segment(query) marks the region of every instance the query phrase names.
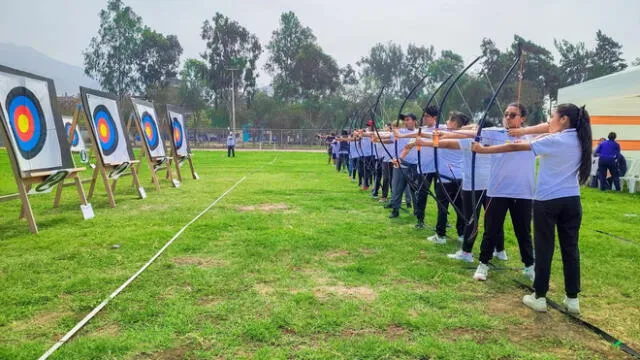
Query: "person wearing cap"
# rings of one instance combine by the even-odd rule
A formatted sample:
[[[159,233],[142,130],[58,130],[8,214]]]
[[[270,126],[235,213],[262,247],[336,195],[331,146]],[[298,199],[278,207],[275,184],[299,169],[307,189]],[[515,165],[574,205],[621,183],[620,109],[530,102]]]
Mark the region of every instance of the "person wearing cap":
[[[415,192],[415,204],[414,213],[417,219],[416,229],[424,229],[424,224],[427,199],[432,183],[435,178],[435,169],[433,151],[432,149],[419,148],[420,160],[417,169],[417,188]],[[439,110],[435,104],[423,109],[423,127],[420,132],[420,137],[424,137],[429,138],[434,130]],[[396,133],[397,138],[417,138],[419,133],[414,133],[402,134]]]
[[[394,137],[394,155],[395,155],[392,179],[392,196],[391,205],[392,211],[388,218],[395,218],[399,217],[399,211],[402,201],[402,195],[405,191],[417,172],[417,151],[410,151],[401,163],[397,160],[400,154],[400,150],[404,148],[410,140],[406,138],[398,138]],[[416,133],[415,129],[417,118],[415,114],[411,113],[399,114],[399,118],[403,118],[404,124],[404,128],[398,130],[400,134]],[[409,189],[410,196],[407,200],[407,207],[411,207],[411,203],[415,203],[412,189]]]
[[[236,142],[235,136],[233,132],[230,132],[227,138],[228,157],[235,157],[235,140]]]

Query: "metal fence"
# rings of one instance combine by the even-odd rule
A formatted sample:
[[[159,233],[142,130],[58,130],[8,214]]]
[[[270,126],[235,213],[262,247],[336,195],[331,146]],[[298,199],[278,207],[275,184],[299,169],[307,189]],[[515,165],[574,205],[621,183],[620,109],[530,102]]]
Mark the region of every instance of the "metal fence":
[[[336,131],[325,129],[262,129],[250,128],[242,130],[237,128],[236,135],[236,148],[243,149],[286,150],[321,150],[326,149],[325,141],[321,137]],[[216,149],[222,149],[227,147],[227,137],[230,131],[226,128],[204,128],[200,129],[189,129],[188,138],[191,148]],[[137,147],[141,146],[140,137],[132,132],[133,142],[133,146]],[[81,130],[81,136],[88,142],[88,135],[86,130]],[[163,132],[162,137],[169,140],[169,135]],[[3,146],[2,141],[2,137],[0,135],[0,146]]]
[[[328,129],[266,129],[251,128],[247,129],[237,129],[236,134],[236,148],[285,150],[288,149],[315,150],[326,149],[325,140],[320,136],[325,136],[336,131]],[[189,129],[188,137],[191,148],[226,148],[229,131],[227,128],[206,128],[202,129]]]

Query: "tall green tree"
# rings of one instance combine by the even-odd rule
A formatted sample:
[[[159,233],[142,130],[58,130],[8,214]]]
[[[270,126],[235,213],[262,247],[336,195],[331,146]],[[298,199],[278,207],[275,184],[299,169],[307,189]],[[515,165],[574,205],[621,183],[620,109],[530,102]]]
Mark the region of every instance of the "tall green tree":
[[[562,86],[567,86],[577,84],[583,82],[587,77],[589,69],[590,58],[592,57],[591,52],[586,49],[584,42],[580,42],[573,44],[564,39],[559,41],[554,39],[554,44],[556,49],[560,55],[559,64],[559,68],[561,72],[561,82]]]
[[[403,93],[402,86],[403,79],[406,75],[404,71],[406,68],[404,62],[405,55],[401,46],[393,42],[389,42],[385,44],[379,43],[371,48],[368,55],[360,59],[357,64],[361,69],[361,77],[364,81],[365,89],[374,91],[382,85],[386,85],[388,93],[399,97]]]
[[[264,69],[274,77],[273,84],[274,90],[276,97],[282,100],[287,101],[297,96],[299,92],[298,86],[294,82],[292,74],[296,65],[296,59],[304,48],[310,44],[314,44],[316,39],[311,29],[302,25],[300,21],[294,12],[290,11],[281,14],[279,25],[277,29],[273,31],[271,39],[267,46],[270,54]]]
[[[92,38],[88,48],[83,52],[85,69],[85,74],[98,81],[103,89],[116,94],[121,97],[139,91],[140,87],[137,70],[139,50],[138,46],[141,40],[143,31],[142,18],[135,13],[129,6],[125,6],[121,0],[109,0],[106,8],[99,12],[100,24],[98,35]]]
[[[262,48],[257,37],[236,21],[232,20],[220,13],[216,13],[211,21],[205,20],[202,27],[201,38],[206,41],[206,49],[202,56],[208,66],[207,82],[212,91],[214,103],[217,107],[230,98],[230,93],[232,78],[229,68],[237,69],[235,76],[235,89],[243,94],[247,102],[250,103],[256,90],[256,79],[258,75],[256,71],[257,61],[262,52]]]
[[[167,86],[167,81],[176,77],[180,59],[183,50],[175,34],[166,36],[147,27],[143,31],[138,49],[139,54],[137,58],[137,71],[139,75],[141,86],[146,92],[148,97],[153,97],[153,94],[158,92]]]
[[[340,70],[335,60],[324,52],[320,47],[314,44],[306,44],[300,50],[295,59],[294,65],[291,72],[291,78],[295,85],[300,89],[302,98],[307,99],[320,99],[325,96],[332,94],[340,87]]]
[[[596,47],[592,54],[590,64],[590,70],[587,77],[587,80],[607,75],[625,69],[627,65],[622,57],[622,45],[617,42],[605,34],[599,29],[596,34]]]
[[[179,95],[183,106],[192,112],[192,119],[193,127],[197,129],[202,125],[202,113],[207,108],[211,101],[211,92],[208,86],[207,77],[209,72],[205,63],[196,59],[187,59],[184,64],[183,68],[180,73],[180,82]]]

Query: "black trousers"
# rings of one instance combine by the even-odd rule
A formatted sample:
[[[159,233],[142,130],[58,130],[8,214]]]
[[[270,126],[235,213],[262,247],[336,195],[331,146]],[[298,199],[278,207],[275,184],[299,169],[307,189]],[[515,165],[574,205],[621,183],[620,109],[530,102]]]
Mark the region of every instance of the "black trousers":
[[[359,177],[359,186],[369,187],[371,183],[373,172],[372,174],[373,156],[365,156],[359,158],[358,170],[359,174],[358,179]]]
[[[512,223],[519,247],[522,262],[528,267],[534,264],[532,240],[531,237],[531,225],[532,203],[532,199],[522,199],[495,197],[487,197],[488,204],[485,213],[485,222],[484,220],[485,231],[481,245],[481,249],[479,261],[486,264],[492,259],[494,249],[496,248],[502,232],[507,211],[509,211],[511,217]]]
[[[343,167],[347,167],[348,169],[348,160],[349,162],[348,154],[338,154],[338,156],[336,164],[336,168],[338,172],[342,171]]]
[[[464,232],[464,238],[462,246],[462,250],[466,252],[472,252],[475,241],[477,237],[478,231],[480,211],[480,204],[486,211],[487,205],[486,190],[464,191],[462,191],[463,207],[463,213],[466,220]],[[502,227],[495,246],[495,250],[499,252],[504,250],[504,232]],[[475,192],[476,205],[476,209],[473,208],[472,195]]]
[[[415,202],[414,213],[416,217],[419,221],[424,221],[425,217],[425,213],[429,190],[430,192],[431,185],[435,177],[435,173],[419,174],[418,176],[418,187],[415,192]]]
[[[598,173],[600,185],[600,189],[603,191],[611,188],[606,180],[608,170],[610,172],[613,179],[613,185],[617,192],[621,190],[618,168],[618,166],[615,159],[607,158],[600,158],[598,162]]]
[[[235,157],[235,146],[231,145],[232,146],[228,146],[228,157],[232,157],[231,156]]]
[[[446,236],[446,228],[448,215],[447,213],[451,199],[453,202],[457,217],[456,224],[457,235],[462,236],[464,232],[464,228],[465,224],[464,217],[459,211],[462,211],[462,199],[461,194],[458,193],[461,185],[461,180],[456,180],[447,183],[437,182],[435,187],[436,189],[435,195],[439,202],[436,229],[437,236]]]
[[[580,291],[580,258],[578,242],[582,215],[580,196],[574,196],[542,201],[535,201],[533,206],[534,216],[535,262],[535,275],[534,287],[537,296],[544,297],[549,289],[549,283],[552,260],[555,248],[555,230],[557,230],[562,259],[566,293],[568,297],[575,298]]]
[[[350,177],[351,175],[352,179],[355,179],[358,172],[358,166],[360,158],[351,158],[350,160],[351,168]]]
[[[381,188],[383,172],[383,163],[382,159],[375,159],[374,162],[374,188],[372,192],[373,195],[377,196],[380,189]]]
[[[392,181],[393,165],[391,162],[384,162],[383,160],[382,165],[382,197],[387,198],[388,198],[389,191],[391,188]]]

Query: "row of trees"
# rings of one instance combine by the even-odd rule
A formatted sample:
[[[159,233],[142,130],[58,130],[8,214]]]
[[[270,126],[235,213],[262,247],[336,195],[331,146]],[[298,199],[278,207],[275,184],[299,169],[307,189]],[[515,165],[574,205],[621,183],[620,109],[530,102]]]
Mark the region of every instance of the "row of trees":
[[[100,12],[100,29],[84,53],[86,73],[99,81],[104,89],[122,96],[130,94],[141,95],[153,100],[181,104],[193,113],[192,120],[195,126],[228,126],[231,89],[236,89],[238,123],[261,127],[284,128],[338,128],[354,110],[373,104],[372,95],[385,85],[381,114],[387,118],[394,117],[401,102],[418,80],[427,74],[425,83],[410,100],[408,108],[418,112],[430,92],[450,74],[458,73],[465,65],[462,56],[451,50],[436,51],[433,46],[410,44],[405,48],[393,42],[375,44],[356,64],[342,67],[319,46],[311,28],[303,25],[293,12],[284,12],[266,47],[268,57],[264,70],[274,79],[268,88],[257,89],[258,68],[257,63],[264,50],[258,38],[238,22],[218,13],[203,22],[200,34],[205,46],[200,59],[186,59],[180,72],[178,68],[182,49],[176,35],[163,35],[144,25],[141,18],[120,0],[109,0],[107,8]],[[622,45],[598,30],[595,49],[588,49],[583,42],[573,43],[566,40],[554,40],[554,46],[560,56],[557,62],[551,51],[515,34],[510,48],[501,51],[491,39],[483,38],[478,53],[483,59],[457,83],[446,103],[445,111],[455,108],[477,116],[484,110],[493,91],[515,58],[519,47],[526,51],[521,66],[507,81],[498,100],[499,104],[518,99],[529,106],[532,122],[538,122],[545,118],[548,106],[556,100],[558,89],[618,71],[628,67],[622,57]],[[233,85],[231,71],[236,72]]]

